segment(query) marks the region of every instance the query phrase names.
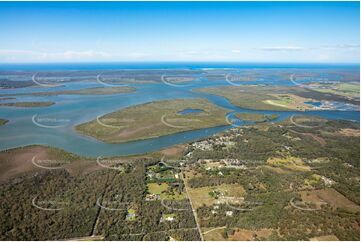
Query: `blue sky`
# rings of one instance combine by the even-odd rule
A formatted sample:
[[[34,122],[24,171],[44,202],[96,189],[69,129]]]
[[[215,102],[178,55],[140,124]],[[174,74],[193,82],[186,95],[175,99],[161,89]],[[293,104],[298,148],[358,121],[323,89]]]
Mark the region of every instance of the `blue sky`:
[[[302,62],[359,63],[360,23],[359,2],[182,2],[32,2],[0,2],[0,62],[51,62],[124,61],[219,61],[242,62]]]

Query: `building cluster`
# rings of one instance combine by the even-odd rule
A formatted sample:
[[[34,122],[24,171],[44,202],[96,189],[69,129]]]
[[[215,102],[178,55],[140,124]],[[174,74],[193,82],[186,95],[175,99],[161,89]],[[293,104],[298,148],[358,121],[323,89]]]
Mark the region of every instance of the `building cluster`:
[[[200,159],[199,158],[198,163],[205,166],[207,171],[208,170],[225,168],[245,169],[247,169],[247,166],[246,166],[244,161],[237,159],[230,159],[226,158],[228,159],[219,159],[221,160],[215,159]]]
[[[196,142],[193,143],[192,146],[194,149],[199,149],[205,151],[212,151],[215,145],[216,146],[227,146],[225,147],[234,146],[235,144],[235,142],[231,140],[233,140],[235,135],[231,134],[227,134],[229,135],[219,136],[213,137],[206,140],[204,140]]]

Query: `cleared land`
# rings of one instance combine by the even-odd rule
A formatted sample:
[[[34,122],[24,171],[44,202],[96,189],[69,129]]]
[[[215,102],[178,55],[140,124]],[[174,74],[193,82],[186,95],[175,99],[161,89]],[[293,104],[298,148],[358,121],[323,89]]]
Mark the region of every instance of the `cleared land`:
[[[355,137],[359,137],[360,135],[360,131],[356,129],[350,129],[344,128],[346,129],[342,129],[339,131],[339,135],[340,134],[343,136]]]
[[[203,99],[178,99],[176,100],[158,101],[134,106],[127,108],[108,114],[86,123],[76,126],[76,130],[81,133],[90,136],[108,143],[119,143],[137,140],[152,138],[175,133],[198,129],[227,125],[225,115],[229,110],[218,107]],[[202,109],[203,111],[199,113],[194,113],[183,115],[177,113],[185,109]]]
[[[173,194],[172,194],[168,192],[169,186],[167,183],[148,183],[147,185],[149,193],[152,194],[160,195],[161,200],[162,199],[181,200],[186,198],[185,194],[183,193],[173,192]]]
[[[310,241],[339,241],[339,239],[334,235],[324,235],[326,236],[321,236],[315,237],[310,239]]]
[[[198,188],[187,187],[188,193],[192,200],[196,209],[204,205],[211,206],[220,203],[228,203],[226,202],[232,203],[237,200],[242,199],[245,194],[246,194],[244,189],[242,186],[235,184],[224,184],[217,186],[210,186]]]
[[[311,88],[320,92],[327,93],[335,94],[343,96],[352,98],[355,97],[359,97],[360,93],[360,84],[358,83],[354,83],[349,83],[314,83],[308,84]]]
[[[354,203],[338,192],[335,189],[331,188],[327,188],[329,189],[324,189],[309,191],[301,191],[300,194],[302,201],[307,202],[318,204],[320,204],[324,203],[328,204],[335,209],[338,208],[342,208],[348,210],[352,212],[356,212],[359,210],[359,206]]]
[[[4,151],[0,152],[0,163],[1,167],[0,172],[0,183],[4,182],[13,178],[28,174],[33,174],[42,170],[46,170],[63,169],[73,175],[84,174],[96,170],[104,169],[97,164],[95,160],[83,158],[56,148],[34,145]]]
[[[4,106],[21,107],[46,107],[51,106],[55,104],[55,102],[12,102],[10,103],[0,103],[0,106]]]
[[[215,228],[211,231],[212,230],[208,230],[209,232],[206,231],[204,235],[205,240],[212,241],[253,241],[257,239],[260,240],[267,240],[267,238],[271,236],[271,235],[274,230],[270,229],[249,230],[243,229],[233,228],[235,229],[228,229],[228,231],[232,231],[227,233],[227,229],[222,227],[218,227],[220,228]]]
[[[310,167],[305,164],[300,158],[289,156],[290,157],[280,158],[272,157],[268,159],[266,163],[270,166],[293,170],[296,171],[310,171]]]
[[[311,109],[311,106],[303,103],[303,101],[308,100],[295,95],[289,95],[286,88],[278,87],[274,87],[242,85],[243,86],[228,86],[205,88],[194,89],[194,91],[204,92],[225,97],[232,103],[237,106],[244,108],[260,110],[302,110]],[[291,88],[288,89],[291,91]]]

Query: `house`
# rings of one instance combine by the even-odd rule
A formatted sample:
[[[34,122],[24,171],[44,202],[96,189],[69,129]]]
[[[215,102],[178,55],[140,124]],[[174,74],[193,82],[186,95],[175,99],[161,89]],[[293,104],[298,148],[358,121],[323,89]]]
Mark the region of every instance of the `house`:
[[[233,211],[226,211],[226,216],[233,216]]]
[[[325,185],[329,187],[333,185],[335,183],[337,183],[335,181],[331,179],[324,176],[321,176],[321,178]]]
[[[159,200],[160,199],[160,195],[156,194],[147,194],[145,198],[146,201],[152,201]]]
[[[173,217],[166,217],[165,220],[168,221],[174,221],[176,219]]]
[[[166,222],[164,221],[168,222],[172,222],[176,220],[175,215],[176,214],[163,214],[163,215],[160,220],[160,222]]]
[[[136,218],[136,211],[133,209],[128,209],[128,212],[126,216],[126,220],[130,221],[134,221]]]

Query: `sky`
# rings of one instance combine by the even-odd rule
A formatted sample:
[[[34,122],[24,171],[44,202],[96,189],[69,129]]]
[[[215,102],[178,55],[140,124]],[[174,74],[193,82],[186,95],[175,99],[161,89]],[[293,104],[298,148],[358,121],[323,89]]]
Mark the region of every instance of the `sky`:
[[[46,62],[106,62],[187,61],[242,62],[343,63],[359,63],[360,53],[360,9],[359,2],[0,2],[0,63]]]

